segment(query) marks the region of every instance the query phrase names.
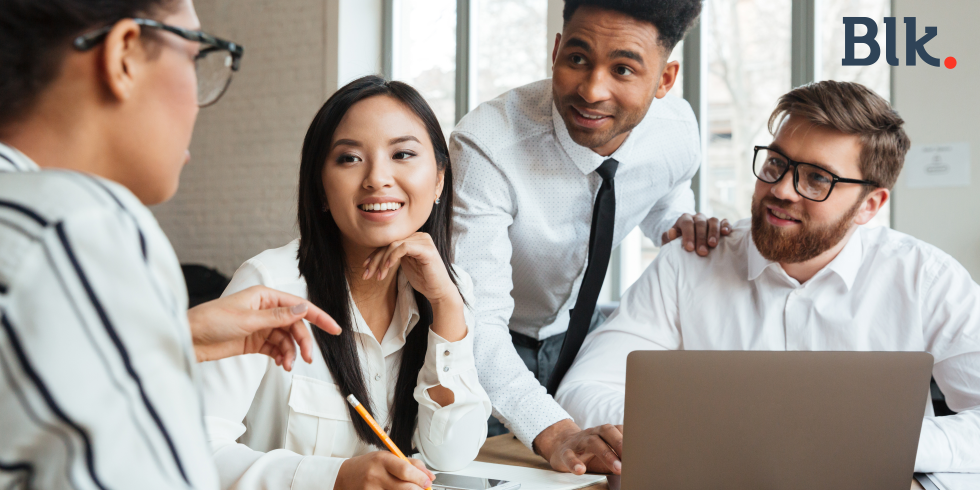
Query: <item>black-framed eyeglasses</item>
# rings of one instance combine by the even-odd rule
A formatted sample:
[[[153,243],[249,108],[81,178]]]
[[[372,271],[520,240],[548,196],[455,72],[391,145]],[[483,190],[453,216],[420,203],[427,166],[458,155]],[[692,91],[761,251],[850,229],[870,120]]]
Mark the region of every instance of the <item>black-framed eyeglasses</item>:
[[[158,29],[175,34],[187,40],[200,43],[202,46],[194,61],[197,78],[198,106],[205,107],[214,104],[224,93],[230,85],[233,73],[239,70],[244,49],[241,45],[217,38],[201,31],[190,30],[161,23],[150,19],[135,18],[131,20],[142,26]],[[110,25],[79,36],[72,43],[74,48],[80,51],[87,51],[102,42],[114,26]]]
[[[801,197],[816,202],[822,202],[827,199],[837,183],[847,183],[873,186],[878,187],[877,183],[871,181],[843,178],[817,165],[792,160],[777,150],[766,146],[754,146],[753,171],[757,179],[773,185],[781,180],[792,166],[794,170],[793,177],[794,188]]]

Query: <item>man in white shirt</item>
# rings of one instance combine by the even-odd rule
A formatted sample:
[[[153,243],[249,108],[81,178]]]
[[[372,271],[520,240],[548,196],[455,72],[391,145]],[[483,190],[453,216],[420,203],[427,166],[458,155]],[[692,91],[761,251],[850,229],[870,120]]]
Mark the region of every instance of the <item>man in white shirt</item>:
[[[623,423],[626,355],[633,350],[747,350],[928,351],[935,357],[933,374],[955,416],[935,417],[931,405],[926,407],[915,470],[923,472],[980,472],[980,288],[954,259],[931,245],[890,229],[864,227],[887,202],[910,145],[900,118],[883,99],[858,84],[827,81],[795,89],[781,98],[769,124],[779,128],[770,147],[757,147],[754,169],[757,178],[751,218],[738,223],[730,236],[707,258],[681,253],[674,244],[664,247],[652,265],[624,296],[619,308],[602,327],[591,333],[560,388],[556,398],[583,427]]]
[[[569,0],[565,2],[563,33],[555,39],[553,78],[522,86],[482,105],[463,118],[449,139],[456,185],[456,262],[472,273],[480,325],[474,342],[481,382],[491,398],[495,415],[524,443],[549,460],[556,470],[618,472],[619,461],[610,447],[620,435],[580,431],[542,385],[552,393],[589,329],[600,320],[592,315],[608,262],[609,251],[637,226],[657,243],[682,235],[686,249],[705,256],[728,229],[727,222],[692,215],[695,201],[689,183],[700,165],[700,141],[696,118],[685,100],[665,96],[676,80],[680,64],[666,60],[701,10],[700,0],[677,0],[650,2]]]

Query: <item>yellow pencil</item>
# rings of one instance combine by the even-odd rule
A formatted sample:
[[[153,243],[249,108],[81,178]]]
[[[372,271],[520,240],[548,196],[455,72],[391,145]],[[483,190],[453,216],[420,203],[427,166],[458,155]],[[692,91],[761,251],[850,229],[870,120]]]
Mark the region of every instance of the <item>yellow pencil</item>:
[[[354,407],[356,411],[368,424],[391,452],[408,463],[408,459],[384,431],[371,415],[356,398],[353,394],[347,396],[347,401]],[[431,487],[425,489],[431,490]]]

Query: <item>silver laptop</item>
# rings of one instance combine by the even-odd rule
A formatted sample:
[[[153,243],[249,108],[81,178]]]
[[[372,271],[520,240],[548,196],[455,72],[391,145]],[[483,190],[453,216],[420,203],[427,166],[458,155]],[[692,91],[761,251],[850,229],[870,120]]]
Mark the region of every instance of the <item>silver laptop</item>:
[[[799,490],[882,489],[907,490],[911,484],[920,430],[928,397],[933,358],[929,353],[889,352],[637,351],[628,355],[621,488],[625,490],[658,489],[788,489]]]

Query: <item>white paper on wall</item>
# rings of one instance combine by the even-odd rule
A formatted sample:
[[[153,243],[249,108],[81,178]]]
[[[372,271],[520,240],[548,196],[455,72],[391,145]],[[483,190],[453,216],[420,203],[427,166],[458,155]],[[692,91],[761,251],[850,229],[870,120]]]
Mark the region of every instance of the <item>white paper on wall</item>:
[[[907,155],[904,169],[906,186],[912,188],[966,187],[970,185],[970,144],[964,142],[929,145],[913,145]]]

